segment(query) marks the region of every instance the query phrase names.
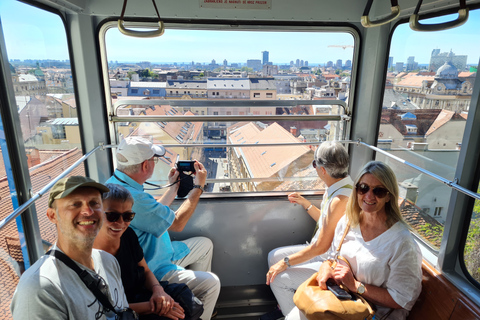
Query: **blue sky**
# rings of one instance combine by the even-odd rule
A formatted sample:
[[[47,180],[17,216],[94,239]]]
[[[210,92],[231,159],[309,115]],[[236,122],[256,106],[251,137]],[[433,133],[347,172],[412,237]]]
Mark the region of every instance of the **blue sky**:
[[[197,31],[167,30],[161,38],[147,39],[132,38],[122,35],[115,29],[107,31],[108,60],[127,62],[147,61],[156,62],[194,62],[209,63],[214,59],[220,64],[226,59],[230,63],[236,62],[245,63],[247,59],[262,59],[261,51],[270,51],[270,62],[281,64],[298,59],[309,61],[310,65],[340,59],[344,62],[353,57],[353,50],[349,48],[328,47],[328,45],[353,45],[353,38],[350,34],[332,33],[324,34],[301,32],[289,33],[267,32],[238,32],[234,33],[222,31]],[[69,59],[63,25],[59,17],[52,14],[12,0],[1,0],[0,5],[0,13],[9,59],[49,59],[62,60]],[[428,63],[431,51],[437,47],[442,52],[453,50],[455,54],[468,55],[468,64],[478,64],[480,47],[480,10],[470,11],[470,18],[466,25],[450,30],[433,33],[413,32],[406,24],[400,25],[394,33],[390,55],[394,57],[394,61],[406,61],[409,56],[415,56],[415,60],[420,63]],[[432,19],[431,23],[456,19],[456,14],[445,17]]]

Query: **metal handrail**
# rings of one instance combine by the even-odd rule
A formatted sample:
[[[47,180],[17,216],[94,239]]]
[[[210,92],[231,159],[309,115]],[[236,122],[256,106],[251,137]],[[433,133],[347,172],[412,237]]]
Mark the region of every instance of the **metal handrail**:
[[[348,114],[347,105],[344,101],[340,100],[260,100],[256,101],[248,100],[243,101],[241,100],[171,100],[157,99],[129,100],[118,100],[112,105],[115,111],[119,106],[132,105],[144,105],[148,106],[155,105],[167,105],[179,107],[235,107],[242,106],[265,107],[297,106],[300,105],[339,105],[344,109],[346,114]]]
[[[110,116],[110,122],[190,122],[218,122],[263,121],[267,120],[270,121],[285,121],[289,120],[298,121],[316,121],[320,120],[329,121],[335,121],[350,120],[350,117],[345,115],[224,115],[220,116],[216,115],[199,115],[189,116],[185,115],[173,116]]]
[[[451,181],[420,167],[401,158],[391,154],[379,148],[363,142],[359,139],[358,141],[348,140],[337,141],[341,143],[355,144],[363,146],[380,153],[431,177],[436,180],[439,181],[452,188],[475,199],[480,200],[480,195],[457,184],[457,179]],[[116,145],[100,145],[95,148],[83,156],[58,176],[49,183],[31,198],[19,207],[7,217],[0,221],[0,230],[30,207],[30,206],[47,192],[56,182],[64,177],[99,149],[112,148],[116,147]],[[182,147],[209,147],[213,146],[224,147],[249,147],[272,146],[299,145],[311,145],[316,143],[306,142],[302,143],[286,143],[264,144],[194,144],[182,145]],[[234,182],[243,182],[243,179],[238,179]],[[179,145],[165,145],[165,147],[177,146]]]
[[[457,184],[457,180],[456,178],[452,181],[446,179],[440,176],[422,168],[403,159],[393,155],[379,148],[360,141],[360,140],[356,141],[352,141],[348,143],[356,143],[367,147],[388,157],[393,159],[414,169],[429,176],[434,179],[441,182],[450,187],[454,189],[475,199],[480,200],[480,194],[476,193],[461,186]]]
[[[43,196],[53,185],[72,171],[89,157],[100,148],[112,147],[110,146],[99,145],[91,151],[84,155],[58,176],[50,182],[32,197],[19,207],[15,210],[9,215],[7,217],[0,221],[0,230],[17,217],[29,208],[32,204]]]

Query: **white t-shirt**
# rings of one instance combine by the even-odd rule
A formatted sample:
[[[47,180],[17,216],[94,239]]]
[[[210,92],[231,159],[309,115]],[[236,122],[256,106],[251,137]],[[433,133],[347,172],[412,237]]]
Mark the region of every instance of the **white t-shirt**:
[[[421,291],[422,271],[422,256],[418,246],[406,225],[401,222],[397,222],[385,232],[372,240],[365,242],[361,233],[360,226],[351,227],[345,238],[339,254],[348,260],[358,281],[387,289],[393,300],[405,310],[397,309],[388,319],[404,319],[413,306]],[[347,224],[346,216],[343,216],[337,225],[332,247],[329,252],[330,258],[333,258]]]
[[[106,313],[103,307],[93,294],[86,286],[75,272],[61,261],[50,255],[43,256],[22,275],[13,297],[11,307],[13,318],[17,320],[26,319],[109,319],[115,319],[115,314],[111,312]],[[112,305],[118,310],[128,306],[121,279],[120,268],[116,259],[109,253],[99,250],[93,249],[92,254],[95,272],[77,263],[80,268],[85,269],[92,274],[97,274],[103,278],[108,286]],[[55,245],[52,249],[60,250]]]
[[[318,221],[318,228],[313,237],[310,243],[315,243],[318,239],[320,231],[325,222],[326,218],[328,214],[328,210],[333,199],[337,196],[344,196],[349,197],[352,191],[353,187],[353,180],[348,176],[341,180],[336,182],[326,189],[323,198],[320,208],[320,215]]]

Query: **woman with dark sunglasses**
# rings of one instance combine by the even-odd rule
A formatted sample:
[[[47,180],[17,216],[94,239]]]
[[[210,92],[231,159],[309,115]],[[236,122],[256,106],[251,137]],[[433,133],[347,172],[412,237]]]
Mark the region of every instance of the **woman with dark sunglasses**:
[[[183,319],[185,316],[183,308],[168,295],[149,268],[145,260],[135,232],[129,226],[135,215],[132,209],[134,201],[129,191],[118,184],[106,184],[111,191],[103,194],[103,206],[105,213],[105,218],[102,227],[97,236],[94,243],[94,248],[103,250],[115,256],[121,266],[121,276],[129,306],[139,314],[141,319],[147,320],[172,319]]]
[[[401,215],[398,203],[399,199],[399,192],[397,180],[391,168],[379,161],[371,161],[364,166],[355,182],[355,187],[347,203],[346,215],[341,219],[337,225],[333,242],[329,252],[331,259],[325,261],[320,267],[317,278],[319,285],[322,289],[327,289],[326,282],[330,279],[356,293],[360,294],[377,307],[375,318],[380,319],[385,315],[390,319],[405,319],[413,306],[421,291],[422,269],[421,271],[422,258],[419,248],[409,230]],[[347,232],[338,255],[347,259],[351,268],[340,259],[336,260],[336,250],[347,228]],[[298,319],[306,319],[296,307],[286,318],[287,320]]]

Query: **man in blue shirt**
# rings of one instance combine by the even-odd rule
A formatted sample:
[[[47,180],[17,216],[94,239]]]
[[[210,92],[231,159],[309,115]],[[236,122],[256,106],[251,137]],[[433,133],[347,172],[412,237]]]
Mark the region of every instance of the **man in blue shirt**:
[[[149,266],[159,281],[168,281],[174,283],[185,283],[204,304],[204,312],[200,318],[207,320],[211,318],[220,289],[220,282],[218,277],[210,272],[213,252],[213,245],[210,239],[203,237],[196,237],[180,241],[171,241],[168,230],[179,232],[183,230],[198,204],[207,176],[206,168],[198,161],[194,162],[195,171],[194,186],[183,203],[175,213],[168,206],[174,201],[178,187],[178,183],[168,189],[162,197],[158,200],[144,191],[143,184],[152,176],[157,158],[165,155],[165,149],[159,145],[154,145],[148,140],[138,137],[126,137],[119,145],[117,149],[117,169],[107,182],[119,184],[128,189],[134,198],[134,204],[132,209],[137,215],[130,225],[134,230],[144,251],[145,258]],[[168,177],[169,181],[174,183],[178,178],[179,172],[172,168]],[[190,270],[186,270],[187,265]]]

